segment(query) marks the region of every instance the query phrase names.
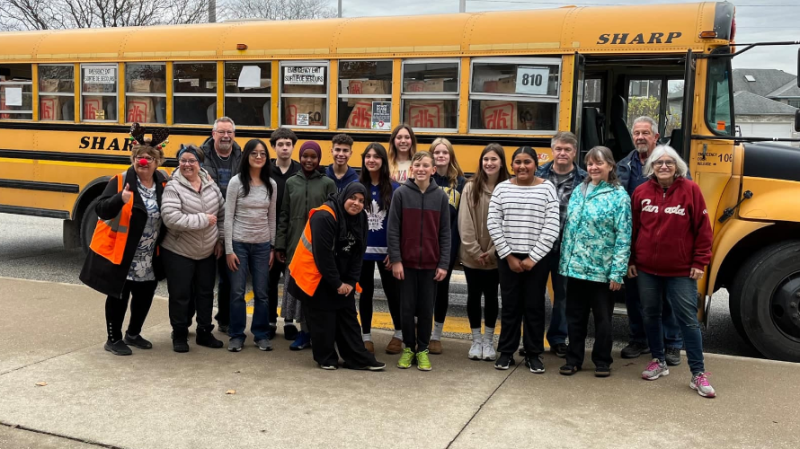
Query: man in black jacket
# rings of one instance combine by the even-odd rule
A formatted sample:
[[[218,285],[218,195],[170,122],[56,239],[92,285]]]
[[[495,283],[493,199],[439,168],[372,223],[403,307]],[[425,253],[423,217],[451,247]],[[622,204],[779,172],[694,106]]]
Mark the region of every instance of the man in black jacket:
[[[272,177],[277,186],[277,193],[276,210],[281,210],[285,184],[287,180],[301,169],[300,163],[292,159],[293,149],[298,139],[294,132],[290,128],[280,127],[271,134],[270,144],[276,156],[272,163],[273,172]],[[285,272],[286,265],[280,262],[276,256],[270,271],[268,287],[269,288],[268,297],[270,329],[268,335],[271,340],[275,337],[277,326],[278,287],[281,274]],[[287,340],[294,340],[298,332],[296,326],[290,324],[284,326],[284,335]]]
[[[223,116],[216,120],[212,129],[212,136],[205,141],[201,147],[205,156],[203,167],[215,181],[225,197],[228,184],[231,178],[237,174],[241,163],[242,151],[240,147],[235,141],[235,124],[233,120]],[[224,253],[218,260],[217,271],[219,279],[217,301],[218,299],[218,313],[215,318],[218,324],[219,331],[227,334],[230,318],[230,287],[228,270]]]

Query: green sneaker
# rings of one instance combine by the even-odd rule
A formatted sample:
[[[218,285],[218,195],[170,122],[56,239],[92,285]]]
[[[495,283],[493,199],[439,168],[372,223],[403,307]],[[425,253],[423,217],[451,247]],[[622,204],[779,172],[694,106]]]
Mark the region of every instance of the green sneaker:
[[[433,370],[429,358],[429,350],[423,350],[425,351],[418,352],[416,356],[417,360],[418,369],[422,371],[428,371]]]
[[[409,348],[405,348],[402,354],[400,359],[397,364],[397,367],[401,369],[406,369],[410,368],[414,359],[414,351]]]

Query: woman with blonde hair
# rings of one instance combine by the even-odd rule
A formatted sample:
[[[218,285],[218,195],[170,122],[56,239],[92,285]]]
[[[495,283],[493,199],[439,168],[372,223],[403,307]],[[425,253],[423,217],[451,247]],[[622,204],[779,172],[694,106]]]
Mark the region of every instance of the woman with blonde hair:
[[[432,179],[436,184],[448,197],[450,216],[451,244],[450,260],[448,262],[447,276],[442,281],[437,283],[434,317],[434,326],[429,349],[431,354],[442,354],[441,338],[449,304],[449,290],[450,278],[456,262],[460,243],[460,237],[458,233],[458,211],[462,193],[466,180],[458,162],[452,144],[445,138],[435,138],[428,151],[433,155],[436,172],[432,175]]]
[[[163,144],[170,132],[163,128],[156,130],[152,139],[144,138],[145,131],[136,122],[131,128],[133,143],[131,155],[132,167],[112,178],[98,200],[95,210],[99,218],[85,263],[80,274],[80,280],[94,289],[107,295],[105,306],[108,339],[104,346],[105,350],[119,356],[132,355],[131,346],[141,349],[150,349],[153,345],[139,334],[150,309],[158,280],[164,278],[157,248],[166,233],[160,211],[167,174],[157,168],[164,161]],[[124,339],[121,331],[130,297],[131,317]],[[124,246],[120,252],[116,244],[119,233],[126,234]]]
[[[394,129],[390,137],[389,148],[388,152],[390,173],[392,180],[402,184],[409,178],[409,172],[411,165],[411,160],[417,149],[417,140],[413,130],[408,124],[401,124]]]

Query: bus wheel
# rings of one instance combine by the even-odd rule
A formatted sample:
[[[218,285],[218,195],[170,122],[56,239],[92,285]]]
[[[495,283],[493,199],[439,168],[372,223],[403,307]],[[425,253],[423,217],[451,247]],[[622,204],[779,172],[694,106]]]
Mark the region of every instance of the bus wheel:
[[[768,246],[755,254],[741,267],[731,290],[730,305],[732,319],[736,325],[737,319],[747,339],[766,358],[796,362],[800,362],[800,241],[788,241]]]
[[[88,253],[98,218],[95,210],[96,206],[99,201],[98,197],[89,203],[83,214],[81,221],[80,233],[81,239],[81,245],[84,253]]]

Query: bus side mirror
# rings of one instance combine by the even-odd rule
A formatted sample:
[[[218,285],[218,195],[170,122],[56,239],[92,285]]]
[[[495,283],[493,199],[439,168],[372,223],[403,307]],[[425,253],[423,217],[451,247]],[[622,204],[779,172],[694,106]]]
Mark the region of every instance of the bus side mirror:
[[[795,132],[796,132],[800,133],[800,109],[797,109],[795,113],[794,128]]]

